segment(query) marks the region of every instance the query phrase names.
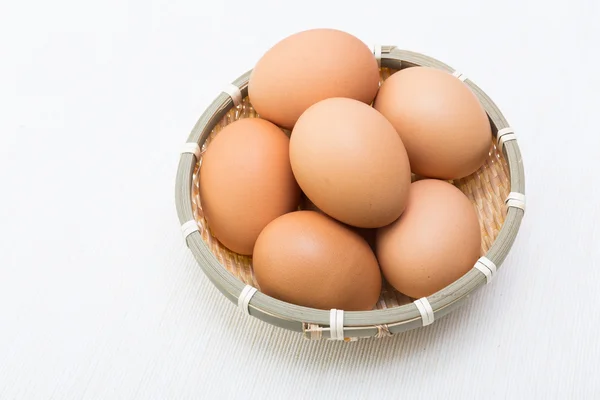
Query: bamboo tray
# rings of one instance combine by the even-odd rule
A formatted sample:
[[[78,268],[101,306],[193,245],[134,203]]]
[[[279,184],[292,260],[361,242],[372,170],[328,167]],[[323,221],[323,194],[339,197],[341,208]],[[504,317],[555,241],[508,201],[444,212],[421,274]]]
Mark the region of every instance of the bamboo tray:
[[[202,153],[222,128],[236,119],[258,117],[247,97],[250,70],[234,81],[234,95],[228,90],[220,94],[202,115],[192,130],[181,154],[176,181],[176,207],[186,242],[202,270],[219,290],[246,313],[276,326],[303,333],[308,340],[325,338],[351,341],[361,337],[383,337],[430,324],[453,310],[466,300],[475,290],[489,282],[506,257],[515,239],[523,217],[525,208],[524,173],[521,156],[514,133],[498,108],[482,90],[464,75],[454,70],[447,65],[430,57],[391,46],[376,46],[374,52],[380,63],[381,81],[397,70],[417,66],[433,67],[450,72],[468,86],[477,96],[488,114],[494,137],[486,163],[472,175],[452,182],[469,198],[476,208],[482,235],[481,258],[469,272],[437,293],[422,299],[412,299],[397,292],[390,286],[384,283],[379,301],[372,311],[351,312],[319,310],[282,302],[257,291],[250,258],[231,252],[210,235],[210,229],[203,215],[199,195],[198,170],[201,164]]]

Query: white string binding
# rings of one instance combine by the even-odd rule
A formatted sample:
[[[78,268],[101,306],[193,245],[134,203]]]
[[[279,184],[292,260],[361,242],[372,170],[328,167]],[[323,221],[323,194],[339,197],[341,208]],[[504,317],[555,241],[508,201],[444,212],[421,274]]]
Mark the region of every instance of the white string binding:
[[[193,233],[200,230],[199,229],[197,223],[195,220],[190,220],[181,225],[181,230],[185,240],[188,236]]]
[[[434,313],[432,308],[427,298],[423,297],[414,301],[414,303],[417,307],[421,315],[422,319],[423,326],[431,325],[434,321]]]
[[[474,267],[484,274],[486,277],[486,281],[488,285],[490,283],[497,270],[495,263],[494,263],[486,257],[482,255],[475,264]]]
[[[344,330],[343,326],[344,322],[344,310],[330,309],[330,339],[335,340],[344,340]]]
[[[510,192],[505,201],[507,208],[514,207],[514,208],[518,208],[524,211],[525,211],[526,206],[525,199],[526,199],[524,194],[516,192]]]
[[[515,134],[513,129],[509,127],[501,129],[497,132],[497,140],[498,146],[502,149],[505,143],[512,140],[516,140],[517,139],[516,134]]]
[[[379,44],[375,44],[374,47],[373,53],[377,61],[378,67],[381,67],[382,48],[383,47]]]
[[[236,107],[242,103],[243,98],[240,90],[237,86],[232,84],[228,84],[223,90],[223,92],[227,94],[232,98],[234,106]]]
[[[251,298],[252,298],[257,291],[257,289],[249,285],[246,285],[243,289],[238,298],[238,303],[237,301],[238,306],[245,314],[250,315],[249,310],[249,306]]]
[[[200,147],[197,143],[193,142],[186,142],[182,147],[181,153],[183,154],[190,153],[196,156],[196,160],[200,160],[201,151]]]
[[[451,74],[458,79],[462,82],[463,82],[467,79],[466,75],[465,75],[458,71],[455,71]]]

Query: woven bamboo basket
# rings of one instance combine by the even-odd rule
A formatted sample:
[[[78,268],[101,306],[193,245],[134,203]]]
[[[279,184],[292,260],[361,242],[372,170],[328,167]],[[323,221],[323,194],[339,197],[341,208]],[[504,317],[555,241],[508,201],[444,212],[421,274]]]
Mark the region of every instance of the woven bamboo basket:
[[[452,182],[468,197],[475,207],[480,224],[482,238],[481,257],[471,270],[459,279],[433,295],[420,299],[411,299],[384,283],[379,301],[372,311],[348,312],[341,310],[319,310],[286,303],[261,293],[253,276],[251,257],[239,255],[228,250],[213,237],[202,212],[198,178],[203,152],[223,127],[237,119],[258,117],[247,97],[250,71],[240,77],[213,101],[195,125],[181,153],[176,182],[176,203],[178,215],[187,245],[205,274],[222,293],[245,313],[279,327],[303,333],[307,339],[334,339],[350,341],[363,337],[384,337],[430,324],[453,310],[462,303],[478,288],[489,282],[506,257],[515,239],[523,217],[525,208],[524,173],[521,156],[515,135],[498,108],[484,92],[465,76],[439,61],[424,55],[399,49],[394,46],[376,46],[374,52],[379,62],[382,81],[398,70],[415,66],[433,67],[450,72],[468,86],[476,95],[488,114],[494,138],[490,145],[489,157],[483,166],[472,175]]]

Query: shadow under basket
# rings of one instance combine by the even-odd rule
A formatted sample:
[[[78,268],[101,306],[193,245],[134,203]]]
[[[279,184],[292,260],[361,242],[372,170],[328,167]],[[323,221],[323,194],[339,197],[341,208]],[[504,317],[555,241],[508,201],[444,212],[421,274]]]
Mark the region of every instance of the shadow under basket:
[[[401,50],[393,46],[376,46],[375,54],[380,64],[382,81],[398,70],[418,66],[431,67],[447,71],[465,83],[476,95],[488,114],[494,137],[487,160],[477,172],[463,179],[452,181],[473,203],[479,220],[482,238],[481,257],[470,271],[450,285],[426,298],[411,299],[384,283],[379,301],[372,311],[321,310],[299,306],[275,299],[260,292],[253,275],[251,258],[230,251],[211,235],[209,226],[203,215],[199,195],[198,170],[201,164],[202,153],[223,127],[237,119],[258,117],[247,97],[250,70],[236,80],[214,100],[195,125],[181,154],[176,180],[176,206],[185,240],[201,268],[216,287],[245,313],[279,327],[304,333],[305,337],[311,339],[325,338],[350,341],[360,337],[383,337],[431,324],[457,307],[474,291],[490,281],[506,257],[516,237],[525,210],[524,173],[521,156],[514,133],[497,107],[485,93],[465,76],[439,61],[417,53]]]

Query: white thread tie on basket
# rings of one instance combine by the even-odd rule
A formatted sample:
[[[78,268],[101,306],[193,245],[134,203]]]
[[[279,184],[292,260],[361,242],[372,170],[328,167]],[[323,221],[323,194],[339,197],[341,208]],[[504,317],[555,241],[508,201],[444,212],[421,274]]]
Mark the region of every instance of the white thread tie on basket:
[[[196,220],[190,220],[181,225],[181,229],[184,239],[187,239],[188,236],[193,233],[200,230],[199,229]]]
[[[423,297],[414,301],[414,303],[417,307],[421,315],[422,319],[423,326],[431,325],[434,321],[434,313],[432,308],[427,298]]]
[[[526,199],[524,194],[516,192],[510,192],[505,202],[508,208],[512,207],[521,209],[521,210],[525,211],[526,206],[525,199]]]
[[[196,160],[200,160],[201,151],[200,147],[197,143],[193,142],[186,142],[182,147],[181,153],[183,154],[190,153],[196,156]]]
[[[513,129],[509,127],[501,129],[497,131],[497,140],[498,146],[502,149],[505,143],[512,140],[516,140],[517,139],[516,134],[515,134]]]
[[[330,309],[330,339],[335,340],[344,340],[344,326],[343,328],[344,320],[344,310]]]
[[[383,46],[379,44],[375,44],[373,49],[373,53],[376,59],[379,68],[380,66],[381,68],[382,47]]]
[[[249,308],[250,301],[251,299],[257,291],[257,289],[249,285],[246,285],[243,289],[238,298],[238,303],[237,301],[238,306],[245,314],[250,315]]]
[[[228,94],[231,98],[235,107],[236,107],[241,104],[243,99],[242,94],[238,86],[232,84],[228,84],[223,90],[224,93]]]
[[[474,267],[484,274],[486,278],[486,283],[489,284],[492,280],[493,277],[497,270],[496,265],[491,260],[484,256],[481,256],[475,264]]]
[[[458,71],[455,71],[451,74],[462,82],[464,82],[467,78],[467,76]]]

